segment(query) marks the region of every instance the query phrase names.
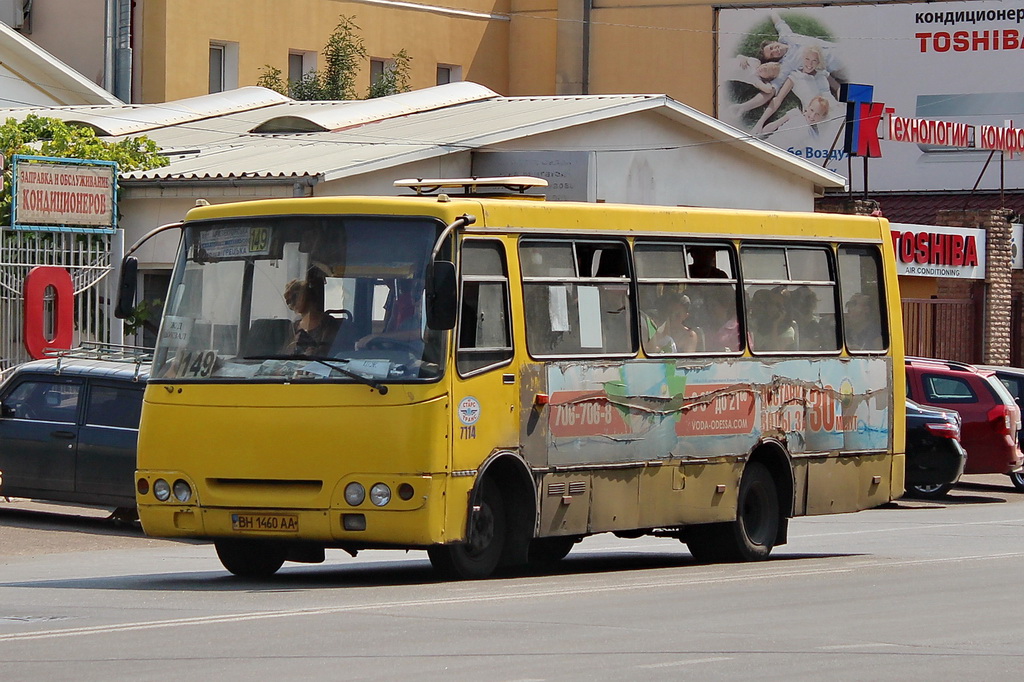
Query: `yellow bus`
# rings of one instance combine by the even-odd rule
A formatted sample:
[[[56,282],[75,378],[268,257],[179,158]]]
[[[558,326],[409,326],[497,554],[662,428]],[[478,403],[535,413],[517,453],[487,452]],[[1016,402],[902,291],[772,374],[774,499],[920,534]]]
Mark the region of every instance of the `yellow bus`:
[[[141,421],[136,482],[139,517],[149,536],[211,539],[226,570],[241,576],[270,576],[287,561],[323,562],[325,549],[424,548],[436,570],[455,578],[485,578],[498,567],[557,561],[585,536],[606,532],[679,538],[700,562],[761,560],[785,540],[792,517],[856,511],[886,503],[903,494],[904,384],[900,306],[888,225],[884,219],[841,215],[556,202],[504,196],[542,181],[505,179],[405,182],[421,196],[296,198],[201,206],[188,212],[164,310]]]

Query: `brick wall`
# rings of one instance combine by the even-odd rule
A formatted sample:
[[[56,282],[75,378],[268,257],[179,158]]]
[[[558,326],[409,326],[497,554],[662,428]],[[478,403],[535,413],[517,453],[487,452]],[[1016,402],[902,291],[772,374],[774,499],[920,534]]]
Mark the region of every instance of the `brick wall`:
[[[943,210],[938,212],[936,224],[940,226],[983,229],[987,232],[986,273],[983,288],[979,291],[976,283],[968,280],[953,280],[945,279],[939,281],[939,296],[953,298],[982,298],[982,362],[986,364],[1007,365],[1011,360],[1011,316],[1013,293],[1012,250],[1010,221],[1013,211],[1006,209],[985,209],[981,210]]]

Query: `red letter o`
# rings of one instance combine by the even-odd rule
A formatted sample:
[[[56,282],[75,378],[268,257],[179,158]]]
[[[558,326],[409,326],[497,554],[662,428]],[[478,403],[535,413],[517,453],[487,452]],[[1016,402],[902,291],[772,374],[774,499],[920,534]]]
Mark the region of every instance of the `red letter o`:
[[[54,266],[39,266],[33,268],[26,277],[24,289],[24,344],[30,356],[35,359],[45,358],[44,349],[48,347],[69,349],[73,340],[74,308],[74,289],[70,274],[66,269]],[[44,314],[45,291],[50,285],[55,289],[54,310],[54,337],[48,340],[45,335]]]

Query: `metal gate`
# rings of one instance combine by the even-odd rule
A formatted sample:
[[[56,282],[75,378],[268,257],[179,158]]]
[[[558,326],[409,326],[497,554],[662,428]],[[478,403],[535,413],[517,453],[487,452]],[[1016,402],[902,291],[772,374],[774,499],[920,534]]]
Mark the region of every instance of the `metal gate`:
[[[980,363],[982,359],[980,306],[970,299],[903,299],[902,306],[905,341],[905,351],[907,355],[938,358],[970,363]]]
[[[112,234],[97,234],[66,232],[33,232],[4,229],[0,232],[0,372],[30,359],[24,346],[23,317],[23,289],[26,277],[33,266],[62,266],[70,272],[75,294],[73,346],[77,346],[84,342],[123,343],[122,323],[112,316],[117,282],[110,275],[123,252],[123,230]],[[46,315],[52,323],[52,299],[48,290],[46,297]]]

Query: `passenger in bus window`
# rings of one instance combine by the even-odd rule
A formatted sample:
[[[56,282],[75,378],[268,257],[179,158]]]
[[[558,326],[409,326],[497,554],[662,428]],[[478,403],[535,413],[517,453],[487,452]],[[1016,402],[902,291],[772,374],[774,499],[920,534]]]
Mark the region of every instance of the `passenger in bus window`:
[[[689,297],[684,294],[673,292],[668,292],[659,300],[658,309],[663,320],[661,324],[657,329],[647,345],[654,348],[663,353],[692,353],[702,349],[700,332],[687,324],[690,315],[691,301]]]
[[[741,349],[741,340],[735,300],[735,292],[732,286],[724,286],[715,285],[699,287],[703,304],[705,349],[712,352],[716,351],[733,352]]]
[[[778,289],[762,289],[755,292],[750,300],[750,324],[751,344],[756,351],[783,351],[796,349],[796,329],[789,313],[784,294]]]
[[[687,250],[691,258],[691,262],[689,268],[689,276],[692,278],[727,278],[730,276],[725,272],[716,266],[716,261],[719,250],[712,246],[689,246]]]
[[[799,343],[799,350],[805,350],[814,351],[835,348],[834,331],[830,340],[828,336],[828,331],[817,313],[819,303],[817,294],[807,285],[801,285],[789,292],[787,298],[789,305],[789,315],[796,325]]]
[[[285,350],[292,354],[315,356],[326,355],[331,347],[340,326],[339,320],[324,312],[324,282],[322,278],[312,278],[308,280],[293,280],[285,287],[284,298],[289,308],[299,315],[299,319],[293,322],[294,337]]]
[[[880,314],[877,305],[877,298],[865,293],[856,293],[847,301],[845,318],[844,316],[846,341],[848,348],[855,350],[877,350],[883,348],[883,340],[881,330]]]
[[[395,280],[394,289],[389,299],[382,333],[366,335],[355,343],[356,349],[393,347],[397,345],[407,349],[419,356],[423,348],[423,321],[422,306],[424,295],[424,280],[419,278]]]

